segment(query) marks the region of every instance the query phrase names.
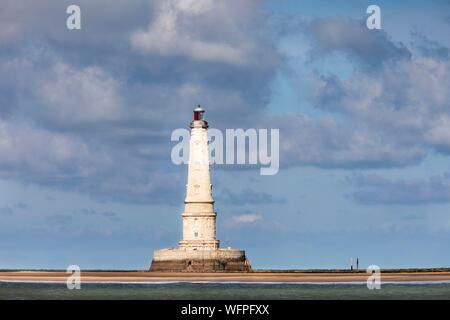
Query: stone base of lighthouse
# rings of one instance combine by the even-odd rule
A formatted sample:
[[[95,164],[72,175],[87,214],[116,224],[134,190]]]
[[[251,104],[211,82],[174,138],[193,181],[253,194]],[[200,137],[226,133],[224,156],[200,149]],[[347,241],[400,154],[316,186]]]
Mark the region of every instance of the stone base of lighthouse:
[[[171,248],[154,251],[154,253],[150,271],[161,272],[248,272],[252,271],[250,263],[245,254],[244,250],[229,248],[221,248],[210,250],[194,250],[187,248]]]

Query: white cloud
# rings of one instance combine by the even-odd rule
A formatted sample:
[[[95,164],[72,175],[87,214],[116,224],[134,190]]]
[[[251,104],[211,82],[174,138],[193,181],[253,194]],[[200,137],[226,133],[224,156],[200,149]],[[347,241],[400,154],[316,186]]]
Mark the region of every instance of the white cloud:
[[[41,102],[41,107],[37,113],[44,113],[47,118],[52,120],[57,123],[80,123],[105,121],[109,121],[117,119],[124,115],[122,108],[123,103],[119,95],[120,89],[120,83],[100,68],[95,66],[87,67],[80,70],[75,69],[66,64],[60,62],[53,65],[49,78],[40,83],[34,93]]]
[[[434,121],[432,126],[428,130],[425,134],[425,140],[439,148],[450,150],[450,115],[438,115]]]
[[[374,32],[367,28],[364,21],[341,18],[319,18],[313,20],[308,31],[316,43],[315,49],[313,51],[314,59],[321,56],[321,53],[327,53],[335,51],[339,51],[349,55],[352,60],[356,59],[360,62],[370,65],[375,66],[388,60],[396,60],[404,58],[409,58],[410,53],[402,43],[396,43],[391,40],[386,32],[382,30]]]
[[[0,173],[3,177],[10,178],[17,178],[30,181],[51,179],[57,177],[62,180],[69,178],[84,176],[90,176],[93,165],[97,165],[101,162],[108,163],[104,157],[99,154],[92,156],[90,148],[83,142],[79,139],[73,136],[51,132],[44,129],[34,128],[28,124],[22,123],[7,122],[0,120]]]
[[[347,78],[333,76],[313,75],[311,82],[311,100],[313,105],[327,113],[318,118],[299,114],[291,116],[283,125],[281,147],[283,153],[280,161],[293,165],[301,163],[329,167],[381,167],[404,166],[417,163],[434,149],[447,154],[450,149],[450,134],[448,127],[450,116],[450,62],[424,58],[413,58],[385,64],[375,71],[365,71],[358,69]]]
[[[389,204],[410,204],[421,205],[433,203],[446,203],[450,202],[450,173],[445,173],[441,175],[431,176],[420,179],[404,179],[392,180],[376,175],[355,175],[347,180],[357,188],[354,192],[348,195],[352,199],[361,204],[370,205]]]
[[[150,24],[148,30],[136,32],[131,37],[131,44],[133,48],[144,53],[153,53],[163,55],[188,57],[194,60],[204,61],[221,62],[237,65],[246,65],[252,62],[251,57],[255,40],[246,36],[237,27],[242,24],[244,18],[251,22],[251,13],[245,9],[246,5],[233,1],[220,2],[211,0],[194,1],[190,0],[174,0],[162,2],[155,18]],[[250,13],[246,15],[238,14],[239,10]],[[216,32],[214,36],[210,36],[210,32]]]
[[[259,214],[242,214],[240,215],[239,215],[232,217],[231,222],[234,225],[247,224],[251,224],[256,222],[262,219],[262,216]]]

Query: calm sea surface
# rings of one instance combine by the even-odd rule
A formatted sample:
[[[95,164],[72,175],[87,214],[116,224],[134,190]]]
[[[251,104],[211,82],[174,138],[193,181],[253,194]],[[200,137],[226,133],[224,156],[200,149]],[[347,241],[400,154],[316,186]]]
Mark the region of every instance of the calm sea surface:
[[[145,284],[103,284],[83,283],[80,290],[68,290],[65,284],[0,282],[0,299],[228,299],[232,300],[253,299],[450,299],[450,283],[414,284],[382,284],[381,290],[368,290],[365,284],[297,284],[233,283],[195,283]]]

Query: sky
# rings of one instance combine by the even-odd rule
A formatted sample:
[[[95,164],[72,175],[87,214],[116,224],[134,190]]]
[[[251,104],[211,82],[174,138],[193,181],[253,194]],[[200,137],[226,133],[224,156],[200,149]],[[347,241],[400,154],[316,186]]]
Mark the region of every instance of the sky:
[[[187,166],[171,163],[171,131],[188,127],[195,105],[204,105],[209,126],[216,128],[278,128],[280,132],[280,170],[276,175],[264,176],[256,166],[213,165],[212,169],[218,238],[222,245],[244,249],[254,268],[306,269],[313,268],[349,268],[350,259],[359,258],[361,268],[374,264],[382,267],[450,267],[450,81],[450,2],[444,0],[426,1],[306,1],[120,0],[22,1],[0,0],[0,268],[49,269],[78,265],[83,269],[149,269],[153,250],[175,246],[180,239]],[[66,29],[67,7],[73,3],[81,7],[81,30]],[[373,3],[381,8],[381,30],[368,30],[366,8]]]

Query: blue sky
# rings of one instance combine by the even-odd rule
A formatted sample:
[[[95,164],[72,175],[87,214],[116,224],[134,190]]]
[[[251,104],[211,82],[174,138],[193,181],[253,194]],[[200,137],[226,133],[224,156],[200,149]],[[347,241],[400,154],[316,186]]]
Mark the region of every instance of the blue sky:
[[[0,268],[63,268],[74,263],[85,269],[148,269],[153,250],[176,245],[180,237],[187,167],[173,165],[170,160],[172,130],[188,125],[193,107],[200,102],[205,107],[210,125],[217,128],[280,128],[280,172],[274,176],[261,176],[257,167],[213,166],[214,195],[218,214],[218,236],[222,245],[246,249],[254,268],[347,268],[351,257],[360,259],[362,268],[375,263],[381,267],[449,267],[450,256],[446,247],[450,240],[450,9],[449,1],[247,1],[177,0],[161,2],[146,0],[120,1],[20,1],[1,1],[0,20]],[[82,30],[68,31],[65,26],[67,5],[79,4],[82,12]],[[365,26],[367,5],[378,4],[381,9],[382,30],[368,30]]]

